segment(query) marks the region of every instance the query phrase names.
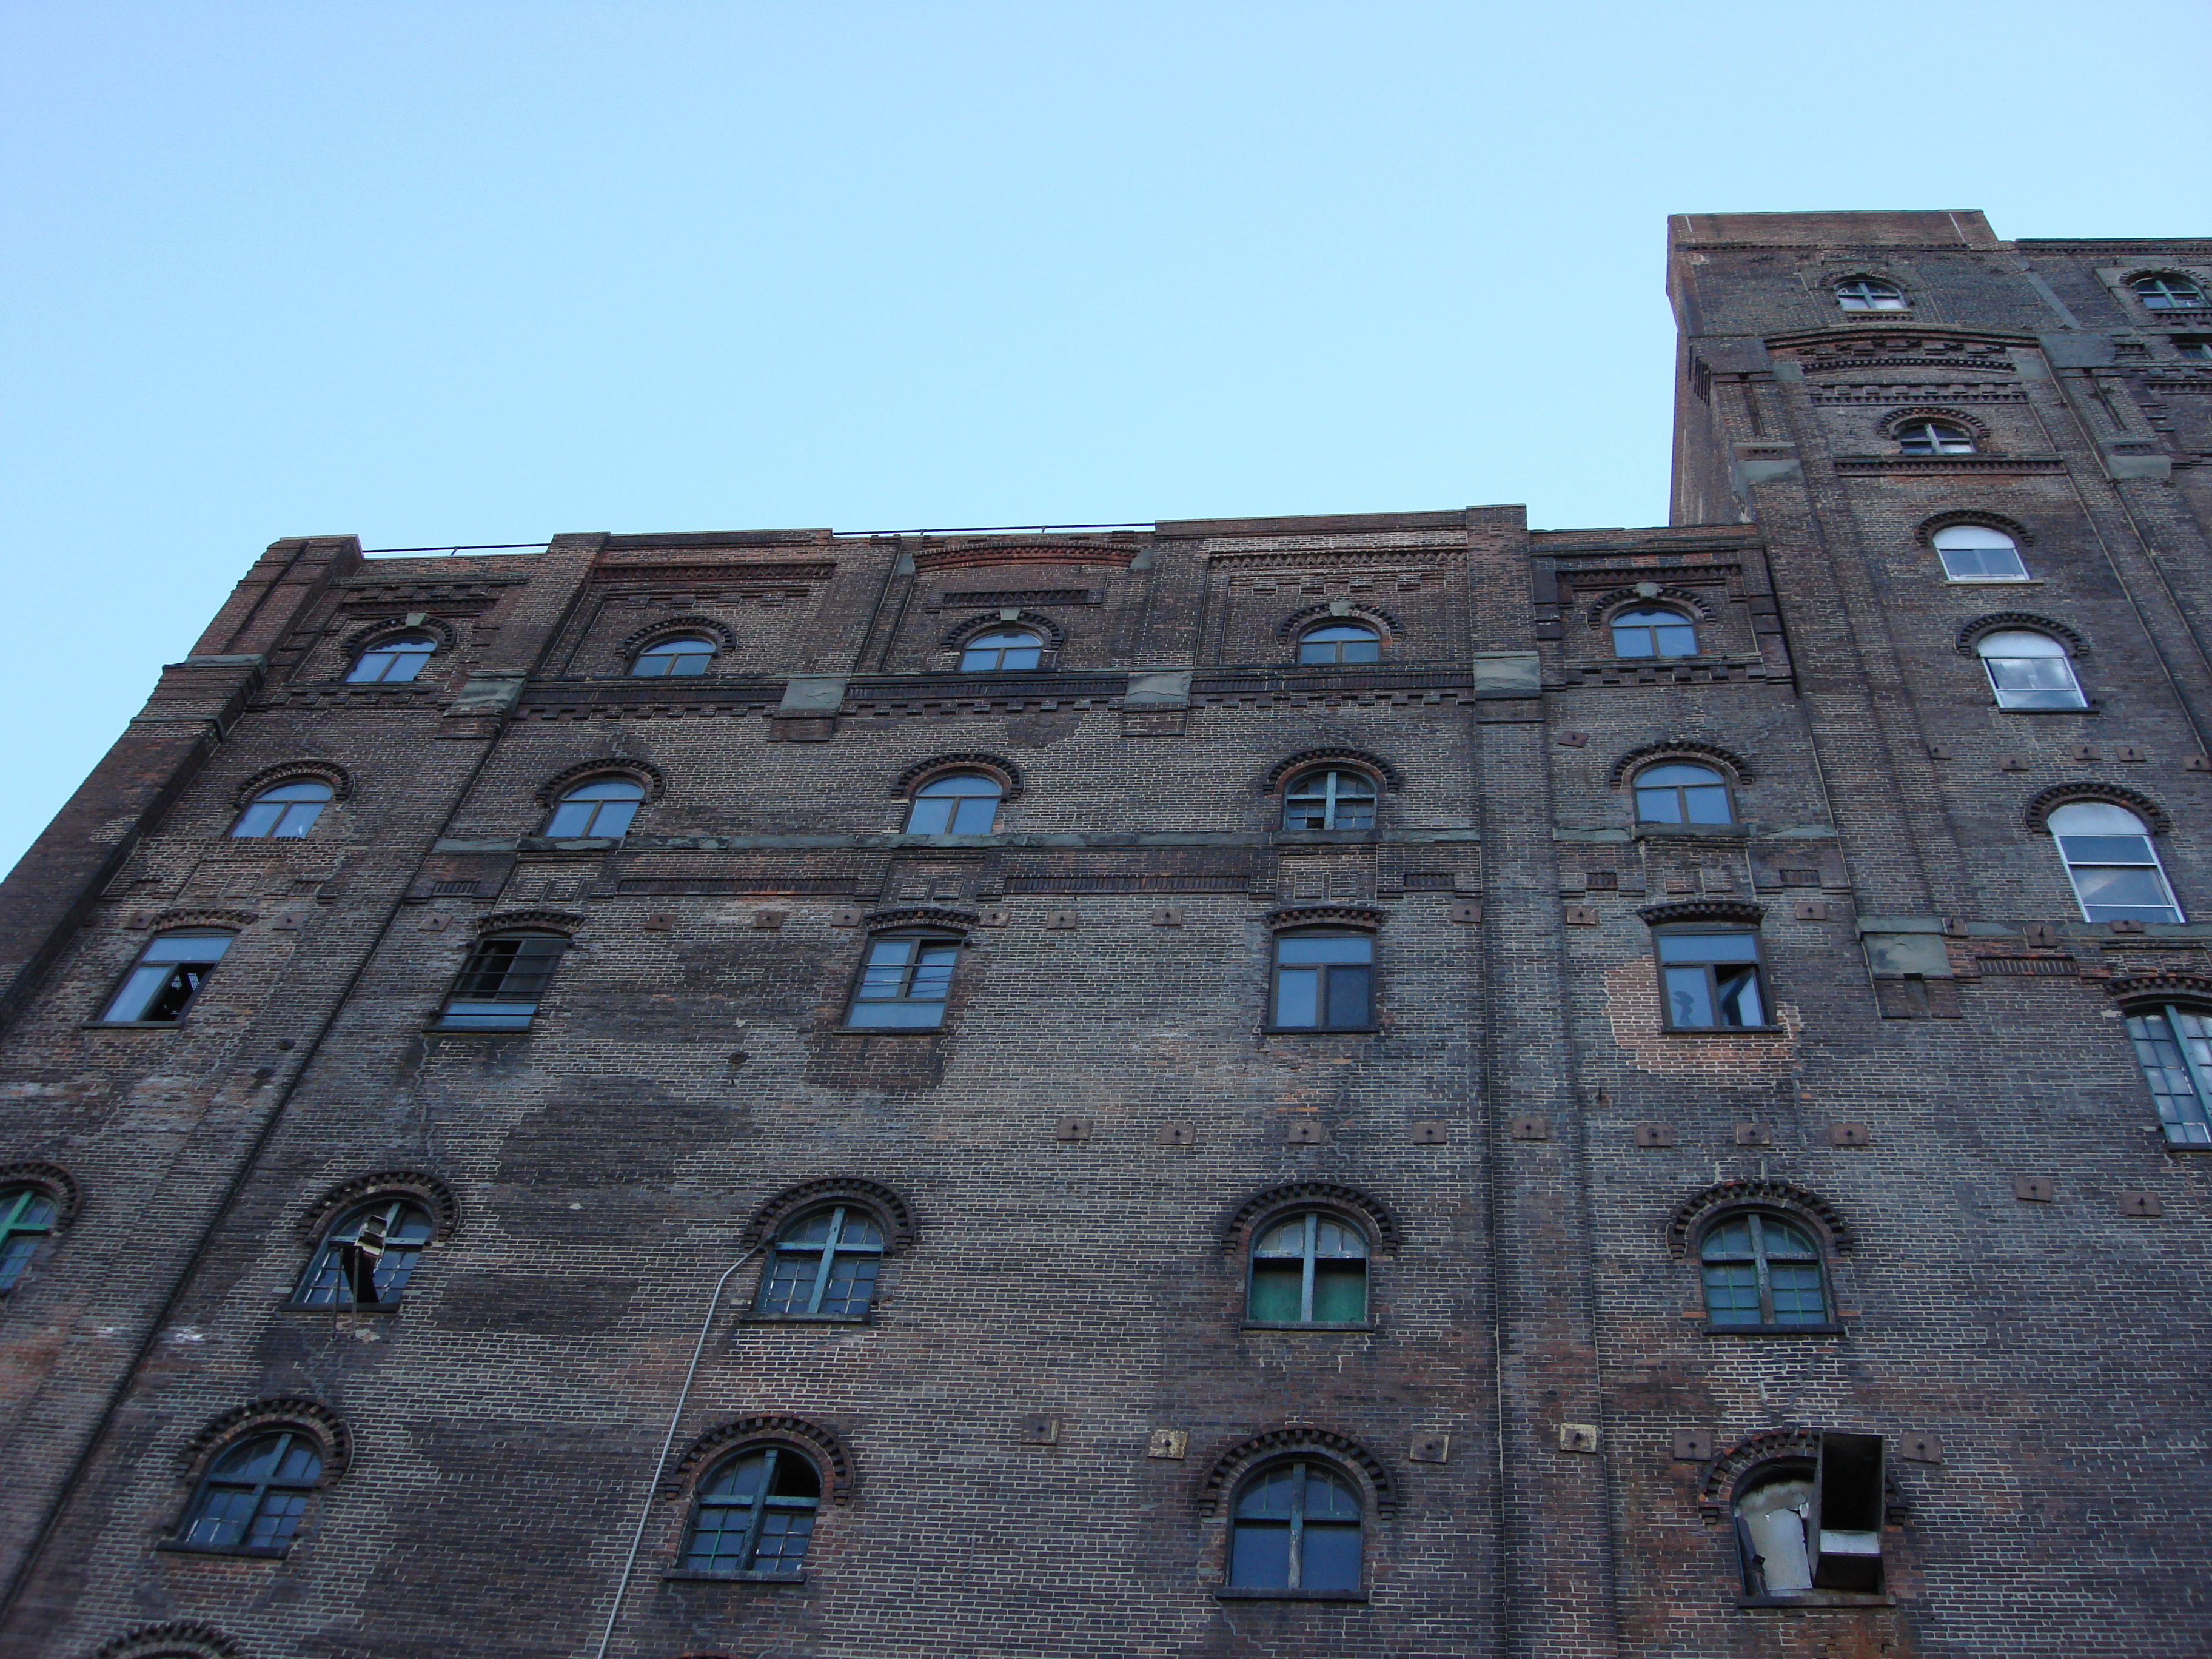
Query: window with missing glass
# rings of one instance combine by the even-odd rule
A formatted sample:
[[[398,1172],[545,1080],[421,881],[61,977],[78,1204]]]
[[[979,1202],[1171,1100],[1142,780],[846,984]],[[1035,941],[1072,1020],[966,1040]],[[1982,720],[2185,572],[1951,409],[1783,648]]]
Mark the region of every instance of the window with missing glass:
[[[1282,825],[1285,830],[1343,830],[1371,829],[1375,825],[1378,795],[1374,780],[1356,769],[1331,767],[1309,770],[1293,780],[1285,792]]]
[[[102,1012],[100,1023],[131,1024],[173,1024],[180,1022],[204,982],[226,952],[234,936],[226,930],[182,930],[159,935],[149,940]]]
[[[325,1234],[295,1292],[295,1306],[387,1306],[401,1299],[422,1254],[434,1236],[433,1218],[422,1206],[403,1197],[387,1197],[348,1210]]]
[[[640,650],[631,663],[631,678],[698,677],[708,672],[717,647],[716,641],[702,635],[686,635],[659,641]]]
[[[1908,308],[1903,292],[1896,284],[1878,279],[1852,278],[1837,284],[1834,290],[1840,307],[1847,311],[1901,311]]]
[[[1273,1222],[1261,1231],[1251,1250],[1247,1315],[1253,1324],[1296,1326],[1363,1326],[1367,1319],[1368,1246],[1364,1233],[1350,1222],[1325,1212],[1306,1212]]]
[[[1005,790],[999,781],[986,774],[973,771],[949,773],[933,779],[914,790],[904,832],[915,835],[986,835],[994,832]]]
[[[2031,580],[2014,538],[2002,532],[1984,526],[1966,524],[1949,526],[1936,532],[1930,539],[1948,580],[1957,582],[2014,582]]]
[[[2175,923],[2184,921],[2143,821],[2128,809],[2106,802],[2075,801],[2052,809],[2045,823],[2061,854],[2085,920],[2092,921],[2133,921]]]
[[[2165,1139],[2172,1146],[2212,1148],[2212,1011],[2174,1004],[2133,1006],[2127,1015],[2127,1030],[2154,1098]]]
[[[1732,823],[1734,819],[1727,781],[1718,771],[1706,765],[1685,762],[1666,762],[1638,770],[1634,781],[1637,820],[1643,823],[1684,825]]]
[[[1376,628],[1358,623],[1328,623],[1306,630],[1299,638],[1297,660],[1302,665],[1346,665],[1377,663],[1381,657],[1381,637]]]
[[[2194,280],[2173,274],[2160,274],[2135,278],[2128,285],[2145,308],[2156,311],[2191,310],[2207,307],[2205,290]]]
[[[346,678],[349,684],[398,684],[415,680],[439,647],[436,639],[424,635],[406,635],[376,643],[358,656]]]
[[[959,947],[957,939],[939,935],[895,935],[872,939],[847,1015],[847,1027],[874,1029],[926,1029],[941,1025]]]
[[[2066,647],[2054,638],[2042,633],[2021,629],[2003,629],[1983,635],[1974,641],[1974,650],[1983,663],[1999,708],[2015,710],[2075,709],[2087,706]]]
[[[323,1469],[321,1449],[311,1436],[295,1431],[281,1431],[252,1437],[222,1451],[209,1468],[188,1509],[177,1541],[188,1547],[246,1553],[281,1554],[295,1535]]]
[[[1276,935],[1272,1026],[1285,1030],[1363,1030],[1373,1027],[1373,936],[1364,933],[1299,929]]]
[[[793,1577],[799,1574],[819,1507],[820,1480],[811,1460],[789,1447],[774,1446],[744,1449],[715,1465],[700,1482],[681,1565],[688,1571],[720,1575]]]
[[[549,817],[542,834],[550,838],[619,838],[627,833],[647,793],[642,785],[632,778],[612,776],[590,780],[566,789]]]
[[[1957,422],[1935,419],[1922,419],[1905,422],[1895,428],[1893,434],[1900,453],[1906,455],[1966,454],[1975,453],[1977,445],[1973,434],[1966,427]]]
[[[1715,1329],[1759,1330],[1830,1326],[1832,1322],[1820,1248],[1811,1232],[1802,1224],[1767,1212],[1748,1211],[1721,1217],[1705,1230],[1699,1247],[1707,1319]]]
[[[258,793],[241,812],[228,834],[234,838],[297,838],[306,836],[335,793],[331,785],[319,781],[303,780],[275,787]]]
[[[1040,668],[1046,644],[1041,635],[1027,629],[1000,629],[971,637],[963,647],[960,669],[967,672],[990,672],[1033,671]]]
[[[1757,933],[1746,929],[1691,928],[1662,930],[1654,936],[1666,1024],[1674,1030],[1706,1030],[1766,1026],[1770,1023],[1761,978]]]
[[[1318,1460],[1300,1459],[1272,1466],[1255,1474],[1240,1486],[1233,1504],[1228,1587],[1239,1591],[1356,1592],[1362,1587],[1362,1503],[1357,1488],[1344,1474]]]
[[[35,1187],[16,1186],[0,1189],[0,1294],[13,1290],[28,1266],[41,1240],[52,1233],[59,1209],[52,1194]]]
[[[1665,658],[1692,657],[1699,653],[1694,623],[1686,614],[1672,608],[1646,606],[1619,611],[1611,620],[1610,628],[1614,655],[1626,658]]]
[[[476,945],[438,1018],[438,1028],[451,1030],[517,1030],[528,1029],[569,940],[557,933],[512,931],[487,936]]]
[[[836,1204],[793,1220],[779,1231],[769,1269],[763,1278],[755,1305],[757,1313],[793,1317],[857,1319],[867,1315],[884,1249],[884,1233],[873,1217],[858,1207]]]

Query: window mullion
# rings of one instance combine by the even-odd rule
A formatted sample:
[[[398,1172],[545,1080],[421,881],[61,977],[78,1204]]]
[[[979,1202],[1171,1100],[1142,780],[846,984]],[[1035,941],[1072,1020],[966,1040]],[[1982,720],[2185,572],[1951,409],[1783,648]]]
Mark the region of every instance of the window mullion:
[[[1755,1212],[1748,1217],[1752,1253],[1759,1302],[1760,1321],[1763,1325],[1771,1326],[1777,1324],[1763,1225],[1760,1218]]]
[[[767,1452],[760,1485],[750,1508],[742,1549],[738,1559],[740,1571],[752,1571],[762,1531],[768,1510],[767,1498],[773,1487],[780,1450],[772,1447]]]
[[[1310,1324],[1313,1321],[1317,1218],[1310,1212],[1305,1218],[1303,1245],[1300,1322]]]
[[[1307,1466],[1299,1462],[1292,1466],[1290,1531],[1287,1556],[1287,1589],[1302,1589],[1303,1540]]]
[[[829,1235],[823,1246],[806,1310],[809,1314],[818,1313],[834,1263],[836,1247],[842,1235],[845,1208],[840,1206],[833,1214]]]
[[[2200,1111],[2212,1118],[2212,1081],[2191,1050],[2181,1022],[2183,1011],[2171,1004],[2162,1007],[2172,1041],[2182,1059],[2196,1093]]]

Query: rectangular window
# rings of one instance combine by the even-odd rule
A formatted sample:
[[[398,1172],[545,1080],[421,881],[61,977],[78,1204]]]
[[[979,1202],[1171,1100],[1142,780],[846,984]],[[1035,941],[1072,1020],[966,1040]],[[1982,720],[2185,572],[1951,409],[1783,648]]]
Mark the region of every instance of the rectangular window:
[[[1757,938],[1747,931],[1704,933],[1668,933],[1656,936],[1668,1025],[1674,1030],[1765,1026],[1768,1023],[1760,980]]]
[[[174,1024],[180,1020],[203,981],[226,951],[233,936],[225,933],[161,935],[151,939],[101,1015],[103,1024]]]
[[[1372,1026],[1372,939],[1364,935],[1324,935],[1290,933],[1277,939],[1273,1025],[1282,1029],[1366,1029]]]
[[[872,942],[848,1015],[848,1027],[874,1029],[934,1028],[940,1025],[958,949],[957,941],[941,938],[883,938]]]
[[[2060,834],[2057,838],[2087,921],[2132,920],[2172,923],[2182,921],[2147,836]]]
[[[2135,1014],[2127,1020],[2128,1030],[2154,1099],[2166,1140],[2174,1145],[2212,1147],[2212,1023],[2203,1014],[2170,1006]]]
[[[514,1030],[528,1028],[544,990],[568,944],[567,939],[550,933],[488,938],[476,946],[439,1018],[439,1027],[448,1030]]]

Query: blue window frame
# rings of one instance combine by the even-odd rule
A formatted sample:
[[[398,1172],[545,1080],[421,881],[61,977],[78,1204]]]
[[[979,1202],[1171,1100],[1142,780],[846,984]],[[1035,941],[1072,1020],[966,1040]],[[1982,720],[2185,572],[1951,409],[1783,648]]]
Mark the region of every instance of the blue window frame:
[[[684,1567],[690,1571],[741,1576],[796,1577],[800,1571],[819,1506],[819,1478],[810,1459],[785,1446],[743,1450],[717,1465],[701,1483],[684,1555]]]
[[[295,1534],[310,1496],[320,1480],[323,1462],[319,1449],[310,1437],[291,1430],[255,1436],[223,1451],[210,1466],[189,1508],[179,1541],[191,1547],[259,1553],[280,1553]]]

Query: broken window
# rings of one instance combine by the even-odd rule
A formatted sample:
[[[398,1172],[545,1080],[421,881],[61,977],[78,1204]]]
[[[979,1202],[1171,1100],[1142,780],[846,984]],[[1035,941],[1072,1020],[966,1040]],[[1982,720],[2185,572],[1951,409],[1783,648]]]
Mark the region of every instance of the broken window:
[[[1364,1030],[1372,1027],[1373,939],[1369,934],[1322,930],[1301,930],[1276,936],[1272,1024],[1275,1028]]]
[[[1835,291],[1840,307],[1848,311],[1884,310],[1900,311],[1908,308],[1903,292],[1896,284],[1878,279],[1854,278],[1836,284]]]
[[[526,1029],[532,1022],[544,990],[569,942],[564,936],[551,933],[520,932],[492,935],[477,942],[441,1014],[438,1024],[447,1030],[511,1030]]]
[[[232,838],[295,838],[305,836],[335,793],[328,783],[309,780],[284,784],[260,793],[243,811],[229,832]]]
[[[2124,920],[2176,923],[2183,921],[2145,825],[2132,811],[2109,803],[2075,801],[2055,808],[2045,823],[2057,845],[2086,920],[2095,922]]]
[[[103,1024],[175,1024],[179,1022],[213,967],[223,956],[235,935],[221,930],[191,930],[161,934],[149,940],[100,1017]]]
[[[1620,611],[1613,617],[1610,626],[1614,654],[1619,657],[1675,658],[1697,656],[1698,649],[1693,620],[1681,611],[1663,607],[1640,607]]]
[[[1300,665],[1342,665],[1377,663],[1381,658],[1380,634],[1372,627],[1353,623],[1330,623],[1310,629],[1300,636],[1297,658]]]
[[[1360,1325],[1367,1319],[1367,1246],[1364,1234],[1349,1222],[1328,1213],[1309,1212],[1276,1222],[1261,1234],[1252,1250],[1247,1316],[1252,1323],[1279,1325]]]
[[[1713,1328],[1741,1330],[1829,1326],[1832,1322],[1820,1246],[1807,1228],[1771,1213],[1752,1211],[1722,1217],[1705,1230],[1699,1246],[1708,1320]]]
[[[621,837],[627,833],[646,793],[642,785],[631,778],[607,776],[579,784],[564,792],[542,832],[549,838]]]
[[[1645,768],[1637,774],[1633,788],[1638,822],[1675,824],[1727,824],[1734,822],[1727,782],[1717,770],[1701,764],[1672,762]]]
[[[1765,1026],[1769,1022],[1762,986],[1757,934],[1747,929],[1697,931],[1671,929],[1659,932],[1655,938],[1666,1024],[1670,1029],[1686,1030]]]
[[[808,1457],[786,1446],[743,1450],[716,1465],[701,1482],[682,1563],[686,1571],[718,1574],[795,1577],[800,1570],[819,1505],[819,1477]]]
[[[642,678],[702,676],[708,672],[716,649],[715,641],[702,636],[685,635],[657,641],[640,651],[631,664],[630,677]]]
[[[292,1430],[255,1436],[225,1450],[212,1463],[187,1511],[179,1541],[204,1549],[280,1554],[294,1535],[323,1470],[320,1449],[310,1437]]]
[[[885,936],[872,939],[847,1017],[848,1028],[933,1028],[941,1024],[959,945],[957,940],[943,935]]]
[[[380,642],[361,654],[346,678],[349,683],[397,684],[414,680],[437,648],[437,640],[429,636],[409,635]]]
[[[973,638],[963,646],[960,667],[963,672],[1007,672],[1034,671],[1040,666],[1045,642],[1038,634],[1018,629],[988,632]]]
[[[1295,1461],[1261,1470],[1242,1486],[1234,1504],[1228,1583],[1231,1589],[1255,1590],[1358,1591],[1362,1581],[1362,1508],[1358,1491],[1346,1478],[1318,1462]]]
[[[15,1187],[0,1189],[0,1294],[12,1290],[27,1267],[40,1239],[52,1233],[58,1208],[52,1194],[38,1188]]]
[[[1788,1460],[1759,1467],[1739,1486],[1734,1511],[1746,1595],[1759,1599],[1820,1599],[1823,1592],[1879,1595],[1884,1588],[1881,1537],[1886,1498],[1885,1446],[1881,1436],[1831,1431],[1821,1434],[1814,1460]]]
[[[780,1231],[769,1270],[763,1278],[757,1302],[757,1312],[783,1316],[858,1318],[867,1314],[885,1243],[881,1227],[864,1210],[841,1205],[811,1212],[790,1223]]]
[[[994,830],[1004,791],[1000,781],[981,772],[955,772],[934,778],[914,791],[904,833],[917,835],[988,835]]]
[[[2008,629],[1986,634],[1975,641],[1974,649],[1984,663],[1999,708],[2014,709],[2081,708],[2087,706],[2064,645],[2043,633]]]
[[[431,1216],[420,1206],[403,1198],[384,1198],[348,1212],[325,1233],[295,1292],[295,1305],[343,1307],[387,1304],[399,1301],[422,1252],[434,1234]]]
[[[1282,827],[1287,830],[1365,830],[1375,826],[1377,795],[1374,781],[1364,773],[1344,768],[1322,768],[1304,773],[1293,781],[1285,793]]]
[[[2212,1147],[2212,1016],[2177,1005],[2135,1009],[2127,1018],[2128,1030],[2153,1095],[2166,1139],[2170,1144]]]

